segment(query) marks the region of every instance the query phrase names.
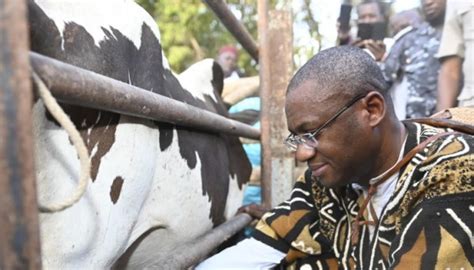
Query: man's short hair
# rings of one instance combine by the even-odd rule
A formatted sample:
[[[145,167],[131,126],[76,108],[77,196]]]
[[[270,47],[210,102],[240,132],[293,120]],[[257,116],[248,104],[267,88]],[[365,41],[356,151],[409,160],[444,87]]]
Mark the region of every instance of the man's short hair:
[[[288,87],[287,94],[306,81],[311,81],[321,91],[337,91],[342,94],[353,96],[366,93],[370,91],[377,91],[387,98],[389,86],[385,80],[382,71],[370,55],[364,51],[354,46],[337,46],[320,52],[314,56],[304,65],[299,69],[291,80]]]

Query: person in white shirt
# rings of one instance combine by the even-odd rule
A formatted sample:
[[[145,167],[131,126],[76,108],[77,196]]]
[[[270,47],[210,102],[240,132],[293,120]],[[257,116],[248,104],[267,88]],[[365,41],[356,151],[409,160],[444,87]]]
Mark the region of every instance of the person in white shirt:
[[[459,102],[459,106],[474,106],[474,0],[448,0],[447,5],[446,18],[444,24],[444,29],[437,57],[440,59],[441,67],[438,79],[438,99],[437,110],[439,111],[456,106]]]

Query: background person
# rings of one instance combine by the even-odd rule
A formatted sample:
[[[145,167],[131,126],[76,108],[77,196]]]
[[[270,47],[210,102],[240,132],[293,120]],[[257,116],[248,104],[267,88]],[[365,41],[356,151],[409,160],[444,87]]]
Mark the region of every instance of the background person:
[[[349,30],[345,31],[338,27],[338,41],[339,45],[348,45],[348,44],[359,47],[359,48],[363,48],[370,54],[378,61],[381,61],[385,55],[388,46],[390,48],[390,41],[386,39],[384,41],[378,40],[367,39],[363,40],[356,38],[351,37]],[[358,16],[357,21],[358,24],[366,24],[387,23],[387,17],[384,4],[378,1],[374,0],[366,0],[357,5],[356,10]],[[385,41],[388,44],[384,44]]]
[[[439,50],[438,56],[441,62],[441,67],[438,82],[438,101],[437,110],[440,111],[455,106],[459,101],[459,106],[474,106],[474,2],[471,0],[448,0],[447,5],[447,11],[444,29]]]
[[[395,85],[391,89],[394,100],[396,112],[399,119],[427,117],[436,112],[437,94],[437,83],[440,66],[438,59],[434,56],[437,54],[440,42],[446,7],[446,0],[422,0],[422,9],[424,17],[426,21],[413,27],[412,30],[401,37],[396,41],[388,55],[381,66],[388,81]]]
[[[387,20],[385,15],[385,11],[384,7],[380,2],[373,0],[366,0],[358,4],[356,9],[358,17],[357,19],[357,23],[371,23],[386,22]],[[338,41],[339,45],[348,45],[353,42],[355,38],[350,35],[350,29],[342,29],[338,28]]]
[[[417,26],[424,21],[417,9],[411,9],[409,10],[405,10],[397,13],[390,17],[390,29],[393,37],[396,41],[398,39],[397,36],[402,30],[409,32],[414,26]],[[405,30],[403,29],[410,29],[409,31]],[[400,34],[403,35],[403,33]]]
[[[222,68],[224,72],[224,75],[225,81],[234,80],[236,80],[240,78],[240,76],[238,72],[237,62],[238,58],[238,51],[236,47],[231,45],[226,45],[219,49],[218,55],[216,60]]]

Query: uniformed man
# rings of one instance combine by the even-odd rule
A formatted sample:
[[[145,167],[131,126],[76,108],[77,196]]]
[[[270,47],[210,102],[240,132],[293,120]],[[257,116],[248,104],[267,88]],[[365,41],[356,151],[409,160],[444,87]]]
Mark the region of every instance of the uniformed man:
[[[435,112],[437,93],[437,80],[440,64],[438,60],[435,56],[437,54],[441,37],[446,5],[446,0],[422,0],[423,11],[426,21],[416,27],[397,41],[392,48],[389,54],[385,60],[382,68],[387,79],[396,85],[392,90],[392,95],[396,104],[397,116],[402,119],[409,118],[416,118],[429,116]],[[405,100],[400,103],[400,99]]]

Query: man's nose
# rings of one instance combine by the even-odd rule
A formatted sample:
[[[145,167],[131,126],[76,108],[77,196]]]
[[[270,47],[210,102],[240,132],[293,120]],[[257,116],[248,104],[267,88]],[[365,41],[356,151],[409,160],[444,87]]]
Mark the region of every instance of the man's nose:
[[[362,17],[359,21],[359,23],[369,24],[374,22],[375,20],[376,19],[367,16],[366,17]]]
[[[297,147],[295,154],[295,157],[298,161],[303,162],[304,162],[310,159],[315,156],[317,152],[316,148],[307,146],[300,144]]]

